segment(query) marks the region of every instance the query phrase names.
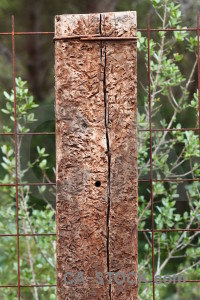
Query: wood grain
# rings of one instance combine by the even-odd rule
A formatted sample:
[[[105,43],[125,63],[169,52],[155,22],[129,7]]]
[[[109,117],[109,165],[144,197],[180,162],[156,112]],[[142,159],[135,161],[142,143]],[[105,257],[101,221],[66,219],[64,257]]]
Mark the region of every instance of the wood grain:
[[[136,44],[131,41],[82,41],[73,39],[66,41],[61,40],[55,42],[56,141],[57,175],[57,300],[72,299],[137,299],[137,288],[132,285],[125,283],[119,286],[113,278],[110,286],[105,272],[116,272],[121,271],[127,274],[131,271],[137,272],[137,147],[136,124]],[[67,35],[86,35],[99,34],[107,36],[136,36],[136,16],[135,12],[94,14],[84,15],[66,15],[56,16],[55,23],[55,31],[56,37]],[[78,272],[83,272],[85,285],[81,281],[73,285],[65,283],[64,276],[66,272],[72,272],[75,280]],[[98,284],[95,276],[98,271],[104,274],[104,284]]]

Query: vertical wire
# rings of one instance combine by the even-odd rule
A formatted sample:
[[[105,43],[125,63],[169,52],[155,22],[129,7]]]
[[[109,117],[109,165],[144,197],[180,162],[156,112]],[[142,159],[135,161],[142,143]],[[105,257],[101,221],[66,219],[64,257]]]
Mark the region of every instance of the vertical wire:
[[[149,15],[147,15],[147,19],[148,41],[148,74],[149,94],[149,120],[150,140],[150,171],[151,195],[151,213],[152,233],[152,270],[153,294],[153,300],[155,300],[155,292],[154,267],[154,227],[153,208],[153,177],[152,158],[152,129],[151,110],[151,78],[150,74],[151,70],[150,65],[150,22]]]
[[[17,134],[17,112],[16,93],[15,73],[15,42],[14,23],[14,16],[12,16],[12,48],[13,68],[13,81],[14,101],[14,117],[15,137],[15,178],[16,198],[16,211],[17,231],[17,255],[18,275],[18,300],[20,300],[20,263],[19,244],[19,224],[18,211],[19,207],[18,202],[18,161],[17,156],[18,158],[17,139],[18,139]]]
[[[199,45],[200,39],[199,35],[200,31],[199,17],[199,13],[197,13],[197,51],[198,67],[198,109],[199,115],[198,119],[199,135],[199,145],[200,143],[200,47]]]

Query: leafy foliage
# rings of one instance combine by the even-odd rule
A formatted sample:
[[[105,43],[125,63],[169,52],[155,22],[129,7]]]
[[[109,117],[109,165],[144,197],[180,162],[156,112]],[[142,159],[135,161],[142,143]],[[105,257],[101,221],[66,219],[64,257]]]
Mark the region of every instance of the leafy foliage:
[[[162,129],[152,133],[152,156],[153,178],[159,181],[153,182],[153,202],[154,229],[160,230],[167,229],[182,229],[199,228],[200,201],[199,182],[189,182],[190,179],[199,178],[200,156],[199,139],[198,132],[191,130],[179,130],[185,126],[182,116],[189,114],[195,119],[194,126],[198,127],[198,92],[191,93],[189,92],[197,64],[197,37],[190,37],[188,31],[174,31],[172,35],[161,31],[150,40],[151,77],[152,127]],[[169,233],[159,232],[154,233],[154,240],[155,270],[156,275],[175,274],[185,275],[186,279],[199,278],[199,266],[200,246],[199,231],[187,232],[178,231]],[[175,27],[181,30],[181,13],[180,6],[169,0],[152,0],[154,9],[161,22],[161,28]],[[139,179],[150,179],[150,136],[149,131],[138,131],[138,155]],[[150,185],[145,182],[139,185],[139,229],[151,229],[151,196]],[[196,297],[196,288],[191,285],[187,287],[187,294],[184,293],[186,286],[162,284],[156,287],[156,299],[184,299],[190,299],[192,294]],[[144,232],[143,239],[139,238],[139,242],[145,250],[145,254],[139,256],[139,270],[146,273],[152,281],[152,260],[151,256],[152,240],[151,234]],[[149,125],[148,88],[142,87],[144,92],[142,97],[137,100],[144,104],[143,110],[139,105],[138,114],[138,129],[148,129]],[[138,53],[145,58],[146,66],[148,66],[147,37],[138,32]],[[182,71],[182,63],[186,54],[185,49],[192,53],[193,65],[186,77]],[[152,285],[140,285],[140,299],[152,299]],[[179,44],[180,52],[174,52],[174,43]],[[186,180],[180,183],[172,181],[177,178]],[[163,110],[165,118],[161,117]],[[159,182],[163,178],[166,182]],[[172,131],[173,127],[178,131]],[[168,131],[161,131],[168,128]]]
[[[54,236],[27,236],[27,234],[42,234],[55,232],[55,209],[52,203],[48,202],[47,189],[44,182],[49,182],[46,172],[48,165],[46,149],[37,147],[37,156],[34,161],[28,161],[26,167],[22,169],[21,162],[21,158],[23,154],[21,147],[24,135],[17,135],[17,154],[18,164],[17,169],[19,186],[18,191],[19,198],[18,199],[19,206],[18,210],[19,224],[19,233],[23,235],[19,237],[20,257],[20,282],[25,285],[34,284],[55,284],[56,264],[56,260],[55,255],[56,251],[56,242]],[[16,95],[17,103],[16,107],[17,127],[17,133],[28,133],[30,124],[36,121],[34,110],[38,106],[35,102],[27,87],[27,83],[20,78],[16,78]],[[18,267],[17,260],[17,239],[14,235],[13,237],[4,237],[0,239],[0,247],[1,251],[0,260],[0,269],[1,285],[17,285],[17,281],[18,275],[17,271]],[[17,234],[16,213],[16,188],[3,186],[1,190],[0,214],[1,216],[0,229],[0,233]],[[14,139],[11,137],[9,141],[1,145],[2,159],[1,165],[4,170],[4,177],[0,179],[1,184],[15,183],[16,179],[15,164],[15,146]],[[39,186],[37,192],[40,196],[40,201],[44,202],[43,210],[38,210],[30,200],[33,191],[25,179],[25,174],[35,167],[39,168],[42,175],[42,181],[44,185]],[[21,293],[22,297],[34,299],[56,299],[55,293],[55,289],[42,289],[33,288],[22,290]],[[7,115],[11,122],[10,126],[4,126],[4,132],[11,132],[14,121],[14,92],[12,89],[11,93],[4,92],[5,102],[5,107],[1,110],[3,114]],[[0,293],[2,299],[17,299],[16,293],[15,289],[6,289]],[[49,192],[55,197],[55,190],[50,188]]]

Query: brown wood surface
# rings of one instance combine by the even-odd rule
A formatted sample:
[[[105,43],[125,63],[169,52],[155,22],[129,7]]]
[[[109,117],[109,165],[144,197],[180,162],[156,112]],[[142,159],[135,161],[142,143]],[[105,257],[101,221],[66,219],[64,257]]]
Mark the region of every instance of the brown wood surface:
[[[137,147],[136,124],[136,87],[137,83],[136,68],[136,44],[132,41],[82,41],[73,39],[66,41],[61,40],[55,42],[56,135],[57,161],[57,300],[74,299],[137,299],[137,287],[126,283],[120,285],[116,283],[113,276],[110,286],[105,272],[122,272],[126,274],[132,271],[137,272]],[[55,31],[56,37],[62,36],[99,34],[107,36],[136,36],[136,12],[124,12],[122,13],[111,13],[80,15],[65,15],[57,16],[55,22]],[[75,280],[78,273],[82,272],[84,279],[84,286],[81,280],[73,285],[65,283],[63,275],[67,272],[72,272]],[[104,284],[98,284],[95,276],[98,271],[104,274]]]

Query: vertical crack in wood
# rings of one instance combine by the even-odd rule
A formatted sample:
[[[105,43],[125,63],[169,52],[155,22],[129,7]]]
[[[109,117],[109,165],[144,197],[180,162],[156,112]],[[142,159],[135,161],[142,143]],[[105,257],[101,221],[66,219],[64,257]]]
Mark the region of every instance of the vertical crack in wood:
[[[109,135],[108,131],[109,115],[109,110],[107,101],[106,80],[106,42],[101,42],[101,61],[103,64],[103,85],[104,105],[105,124],[106,144],[107,148],[108,164],[107,186],[107,222],[106,226],[107,232],[107,272],[111,271],[110,270],[110,256],[109,243],[110,243],[109,239],[110,231],[109,233],[110,213],[110,175],[111,157],[110,150]],[[102,34],[101,25],[102,27],[102,16],[100,13],[100,34]],[[109,283],[109,299],[111,300],[111,283]]]
[[[107,147],[108,165],[108,169],[107,188],[107,232],[107,272],[111,271],[110,270],[110,256],[109,243],[110,243],[109,239],[110,231],[109,233],[110,214],[110,200],[111,202],[110,195],[110,175],[111,157],[109,139],[108,127],[109,117],[109,111],[107,102],[106,91],[106,45],[105,43],[104,50],[104,60],[105,58],[104,67],[104,78],[103,82],[104,92],[104,98],[105,116],[105,120],[106,140]],[[109,292],[110,300],[111,300],[111,282],[109,285]]]

